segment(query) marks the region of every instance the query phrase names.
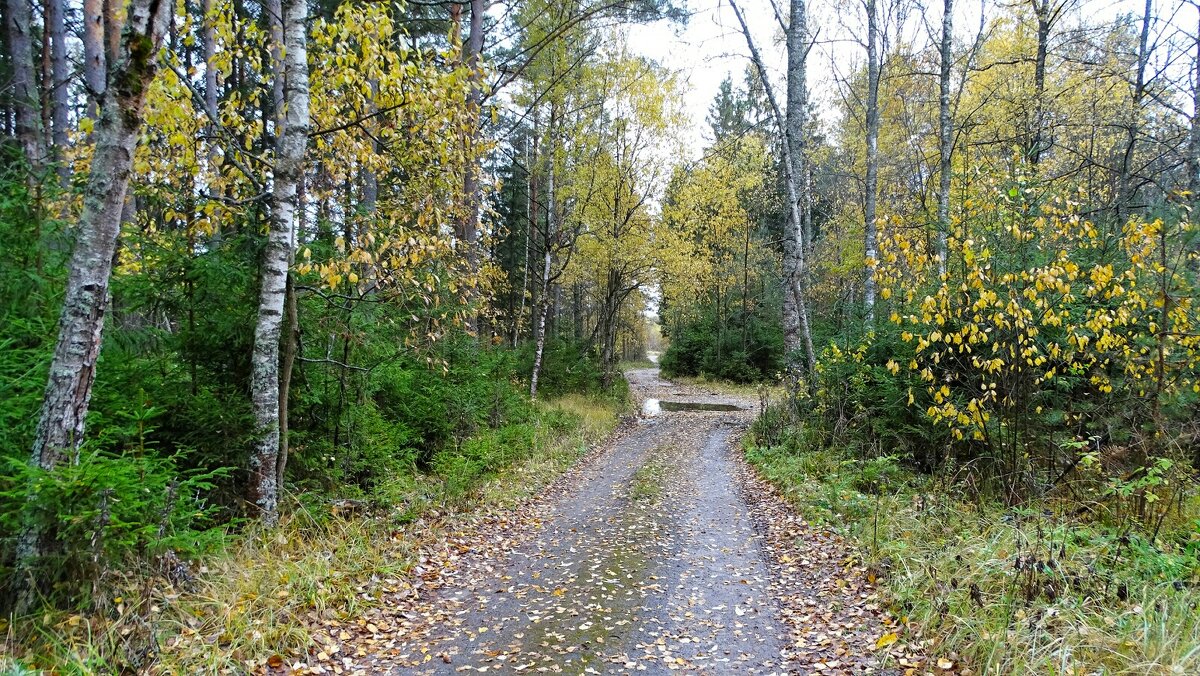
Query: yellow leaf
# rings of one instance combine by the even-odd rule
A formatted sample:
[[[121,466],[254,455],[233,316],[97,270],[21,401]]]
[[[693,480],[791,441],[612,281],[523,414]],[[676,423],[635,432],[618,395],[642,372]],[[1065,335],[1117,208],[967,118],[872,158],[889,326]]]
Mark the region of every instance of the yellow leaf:
[[[890,632],[883,635],[876,641],[875,646],[876,649],[881,649],[893,644],[898,640],[898,636],[896,632]]]

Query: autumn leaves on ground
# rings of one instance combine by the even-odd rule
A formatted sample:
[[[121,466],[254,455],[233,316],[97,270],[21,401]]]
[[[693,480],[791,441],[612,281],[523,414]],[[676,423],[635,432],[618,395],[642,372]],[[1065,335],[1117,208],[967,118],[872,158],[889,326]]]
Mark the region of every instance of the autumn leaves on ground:
[[[1200,662],[1200,2],[1156,0],[686,0],[0,0],[0,671],[19,673],[534,672],[1196,674]]]
[[[900,642],[851,546],[829,532],[811,529],[743,460],[739,440],[754,416],[753,401],[665,382],[654,368],[629,371],[637,402],[730,407],[732,411],[678,411],[626,417],[621,426],[543,490],[502,508],[489,502],[464,513],[429,516],[420,530],[430,529],[407,559],[412,567],[355,589],[369,601],[359,613],[314,609],[283,621],[301,624],[313,641],[293,654],[277,654],[243,665],[273,673],[616,673],[681,671],[685,673],[879,673],[885,663],[921,665],[924,660]]]

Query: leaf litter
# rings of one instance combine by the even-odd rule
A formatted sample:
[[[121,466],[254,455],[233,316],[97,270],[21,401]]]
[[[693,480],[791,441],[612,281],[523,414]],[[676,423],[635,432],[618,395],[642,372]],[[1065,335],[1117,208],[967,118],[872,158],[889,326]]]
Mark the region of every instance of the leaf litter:
[[[726,673],[771,674],[946,673],[926,663],[880,607],[880,598],[850,546],[838,536],[810,527],[769,483],[759,477],[737,450],[737,441],[753,414],[746,411],[673,413],[628,424],[542,494],[511,509],[484,511],[446,530],[446,535],[424,546],[416,564],[403,579],[375,580],[380,604],[348,621],[326,612],[305,659],[274,657],[265,668],[269,673],[396,674],[511,673]],[[660,380],[655,368],[630,372],[634,394],[643,398],[669,393],[727,403],[733,399]]]

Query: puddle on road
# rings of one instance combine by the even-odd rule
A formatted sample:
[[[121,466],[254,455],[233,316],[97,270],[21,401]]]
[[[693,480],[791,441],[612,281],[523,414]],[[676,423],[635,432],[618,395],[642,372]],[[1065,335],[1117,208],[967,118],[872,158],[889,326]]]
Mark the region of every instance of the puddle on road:
[[[648,416],[656,416],[665,412],[688,411],[735,411],[746,410],[741,406],[729,403],[711,402],[667,401],[656,399],[646,399],[642,406],[642,414]]]

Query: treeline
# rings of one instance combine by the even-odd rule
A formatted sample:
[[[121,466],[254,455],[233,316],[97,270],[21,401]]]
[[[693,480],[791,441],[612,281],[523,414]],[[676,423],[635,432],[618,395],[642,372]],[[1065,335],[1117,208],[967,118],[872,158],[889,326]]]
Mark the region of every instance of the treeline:
[[[181,3],[7,0],[0,63],[3,172],[0,178],[1,454],[8,468],[0,482],[0,566],[5,605],[23,614],[44,604],[91,608],[112,576],[129,570],[170,571],[220,544],[234,525],[275,524],[282,512],[341,499],[397,503],[396,478],[436,475],[449,490],[467,491],[526,451],[542,427],[563,425],[530,399],[576,392],[621,399],[617,361],[640,353],[646,335],[642,295],[659,275],[653,261],[666,243],[656,238],[651,196],[661,183],[676,115],[662,69],[630,53],[610,26],[675,17],[678,10],[654,0],[513,3],[503,12],[480,0],[429,4],[213,0]]]

